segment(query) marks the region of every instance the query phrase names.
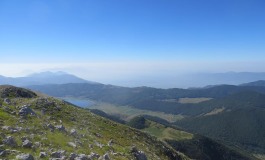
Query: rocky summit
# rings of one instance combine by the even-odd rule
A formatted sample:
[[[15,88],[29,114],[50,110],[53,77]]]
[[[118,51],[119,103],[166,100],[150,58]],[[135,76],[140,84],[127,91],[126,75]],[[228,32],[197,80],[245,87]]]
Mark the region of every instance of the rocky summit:
[[[62,159],[79,160],[92,160],[96,159],[107,160],[120,160],[130,159],[141,160],[152,159],[150,160],[189,159],[185,155],[176,151],[163,142],[159,141],[155,138],[143,132],[114,122],[94,114],[87,110],[73,106],[60,100],[50,97],[44,97],[33,92],[25,89],[8,86],[0,86],[0,159],[6,160],[11,159],[27,160],[42,159],[54,159],[58,160]]]

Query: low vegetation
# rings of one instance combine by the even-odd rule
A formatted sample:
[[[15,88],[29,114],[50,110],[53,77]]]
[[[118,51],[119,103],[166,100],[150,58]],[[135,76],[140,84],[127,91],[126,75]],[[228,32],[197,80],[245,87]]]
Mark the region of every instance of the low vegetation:
[[[148,110],[138,109],[133,107],[125,106],[120,106],[107,103],[104,103],[100,102],[88,107],[91,109],[96,109],[101,110],[111,115],[118,117],[121,119],[125,120],[123,121],[128,121],[133,118],[142,115],[148,115],[158,117],[166,120],[170,122],[175,122],[183,118],[184,117],[180,115],[168,114],[167,114],[163,112],[157,112]]]
[[[0,152],[1,158],[8,159],[12,159],[19,158],[28,154],[36,159],[62,158],[69,158],[73,156],[79,157],[84,156],[92,158],[113,159],[136,159],[140,155],[149,159],[189,159],[189,158],[171,148],[164,143],[151,136],[142,132],[114,122],[96,115],[84,109],[75,107],[63,101],[48,97],[35,96],[30,98],[20,93],[20,89],[9,86],[8,88],[15,89],[19,89],[15,96],[12,94],[1,95],[0,106]],[[25,92],[32,93],[30,91]]]
[[[225,146],[208,138],[194,134],[189,133],[178,129],[170,124],[164,125],[154,121],[148,119],[143,117],[136,117],[127,124],[133,127],[140,129],[156,137],[172,146],[176,150],[180,151],[193,159],[204,160],[225,160],[229,159],[238,160],[242,160],[255,159],[255,157],[241,153],[240,154],[240,150],[236,151]]]

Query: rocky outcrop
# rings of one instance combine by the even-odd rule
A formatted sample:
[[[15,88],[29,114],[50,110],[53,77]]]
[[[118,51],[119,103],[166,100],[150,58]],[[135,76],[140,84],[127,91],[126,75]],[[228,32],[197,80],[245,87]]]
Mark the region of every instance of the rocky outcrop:
[[[9,105],[11,104],[11,100],[9,98],[5,98],[4,100],[4,104],[5,103]]]
[[[70,135],[75,136],[77,136],[77,131],[75,129],[71,129],[70,134]]]
[[[58,150],[60,151],[53,152],[51,153],[51,157],[54,158],[60,158],[64,157],[65,153],[65,151],[63,150]]]
[[[65,132],[66,131],[64,126],[62,125],[56,125],[55,128],[56,129],[60,131]]]
[[[5,85],[7,86],[1,86],[0,91],[0,97],[3,98],[33,98],[37,96],[34,92],[21,88]]]
[[[142,151],[138,151],[138,150],[134,145],[131,149],[131,152],[136,159],[137,160],[147,160],[147,158],[144,152]]]
[[[73,142],[68,142],[67,144],[71,147],[76,148],[78,146]]]
[[[20,109],[18,114],[21,116],[33,115],[37,115],[36,114],[31,108],[28,107],[30,106],[25,105],[20,108],[22,109]]]
[[[109,154],[107,153],[102,156],[102,160],[110,160]]]
[[[75,160],[76,157],[78,157],[78,155],[74,153],[71,153],[69,156],[69,160]]]
[[[27,148],[31,148],[33,144],[32,142],[27,139],[23,141],[22,146],[22,147]]]
[[[45,152],[40,152],[39,156],[40,158],[44,158],[47,157],[47,153]]]
[[[16,159],[21,160],[34,160],[34,157],[32,155],[28,154],[20,154],[16,156]]]
[[[3,144],[5,144],[12,147],[16,147],[17,145],[16,141],[15,140],[12,136],[8,136],[3,140]]]

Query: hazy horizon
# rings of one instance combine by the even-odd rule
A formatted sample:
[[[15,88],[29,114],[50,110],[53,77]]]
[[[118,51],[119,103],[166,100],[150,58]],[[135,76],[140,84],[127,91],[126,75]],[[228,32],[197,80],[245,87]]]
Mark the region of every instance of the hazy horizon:
[[[54,75],[58,75],[68,74],[76,76],[89,82],[93,82],[113,85],[127,87],[141,87],[143,86],[157,88],[165,88],[163,89],[172,88],[192,88],[194,87],[199,88],[214,85],[238,85],[242,84],[261,80],[265,80],[265,72],[234,72],[210,73],[202,72],[185,74],[173,75],[168,75],[164,74],[164,76],[158,75],[149,75],[141,78],[133,77],[117,79],[109,79],[93,80],[80,76],[74,74],[69,72],[59,70],[55,71],[47,70],[48,71],[35,72],[28,74],[15,77],[10,77],[4,76],[10,78],[24,78],[29,77],[28,81],[25,81],[27,85],[32,84],[31,81],[33,82],[35,81],[34,77],[40,75],[44,78],[48,76],[51,76],[55,78]],[[23,84],[23,79],[21,82],[17,81],[14,83],[20,86]],[[71,83],[76,83],[75,81]]]

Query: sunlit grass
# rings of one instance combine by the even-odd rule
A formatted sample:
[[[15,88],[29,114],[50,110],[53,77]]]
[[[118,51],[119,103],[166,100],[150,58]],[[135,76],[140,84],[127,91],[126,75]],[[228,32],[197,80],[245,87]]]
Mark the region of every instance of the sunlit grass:
[[[128,106],[116,106],[111,104],[105,103],[99,103],[96,105],[94,105],[88,108],[94,109],[98,109],[103,111],[109,114],[114,115],[115,115],[126,121],[128,121],[131,119],[140,115],[146,115],[155,116],[166,120],[170,122],[175,122],[183,118],[184,117],[180,115],[168,114],[161,112],[156,112],[147,110],[143,110],[135,108]]]

